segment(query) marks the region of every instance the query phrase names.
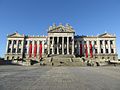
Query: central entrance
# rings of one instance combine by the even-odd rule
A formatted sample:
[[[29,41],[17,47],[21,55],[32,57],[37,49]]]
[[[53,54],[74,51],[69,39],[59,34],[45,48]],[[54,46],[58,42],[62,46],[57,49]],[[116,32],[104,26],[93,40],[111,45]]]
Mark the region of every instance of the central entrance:
[[[54,28],[50,27],[48,33],[48,54],[50,54],[54,55],[55,54],[62,55],[69,54],[67,55],[72,54],[73,56],[74,52],[74,31],[69,25],[65,26],[61,25],[58,26],[54,25],[53,24]]]

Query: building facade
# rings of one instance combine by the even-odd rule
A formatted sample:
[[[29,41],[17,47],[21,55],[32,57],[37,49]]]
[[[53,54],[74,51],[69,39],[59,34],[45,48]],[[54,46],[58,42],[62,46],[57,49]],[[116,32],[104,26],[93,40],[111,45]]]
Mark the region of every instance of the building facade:
[[[12,34],[7,36],[7,41],[5,58],[6,60],[23,59],[28,59],[39,60],[42,56],[42,58],[50,56],[59,55],[71,55],[77,57],[83,57],[87,59],[104,59],[104,60],[108,59],[113,60],[117,60],[118,58],[118,57],[116,49],[116,36],[111,34],[105,33],[100,35],[94,36],[83,36],[75,35],[75,32],[73,28],[68,24],[67,24],[64,26],[61,24],[57,26],[54,24],[48,28],[48,36],[34,36],[22,35],[16,32]]]

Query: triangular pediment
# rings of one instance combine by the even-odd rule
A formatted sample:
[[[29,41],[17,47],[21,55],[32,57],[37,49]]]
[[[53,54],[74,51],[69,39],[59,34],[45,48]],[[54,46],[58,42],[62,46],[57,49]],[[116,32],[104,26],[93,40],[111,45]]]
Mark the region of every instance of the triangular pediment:
[[[20,34],[16,32],[7,36],[10,37],[17,37],[15,38],[19,37],[23,37],[25,36]]]
[[[54,26],[50,26],[48,32],[49,33],[59,33],[70,32],[74,32],[74,29],[69,25],[64,26],[62,25],[58,25],[60,26],[52,25]]]
[[[108,33],[105,33],[98,36],[99,37],[107,37],[105,38],[109,37],[107,38],[112,37],[116,37],[114,36],[113,35]]]

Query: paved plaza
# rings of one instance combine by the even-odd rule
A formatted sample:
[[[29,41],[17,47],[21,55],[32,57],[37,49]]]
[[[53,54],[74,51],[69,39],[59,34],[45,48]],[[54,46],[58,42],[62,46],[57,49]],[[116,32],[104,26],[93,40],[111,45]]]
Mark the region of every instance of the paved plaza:
[[[31,66],[27,67],[23,66],[15,66],[8,65],[4,66],[0,66],[0,90],[120,90],[120,68],[119,66],[115,67],[114,66],[100,67],[49,67]]]

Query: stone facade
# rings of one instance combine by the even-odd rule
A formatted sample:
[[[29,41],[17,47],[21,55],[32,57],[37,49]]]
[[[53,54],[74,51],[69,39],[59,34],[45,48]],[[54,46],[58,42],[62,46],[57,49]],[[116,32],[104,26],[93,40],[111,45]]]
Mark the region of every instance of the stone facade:
[[[75,36],[75,32],[73,28],[68,24],[67,24],[64,26],[61,24],[57,26],[54,23],[52,27],[51,25],[48,30],[48,36],[36,36],[20,35],[20,34],[16,32],[12,34],[7,36],[7,41],[5,58],[6,60],[23,59],[29,59],[38,60],[42,57],[47,57],[51,55],[72,55],[78,57],[82,57],[90,59],[104,59],[117,60],[118,58],[117,52],[116,49],[116,36],[111,34],[105,33],[100,35],[94,36]],[[31,46],[31,57],[30,54],[30,44]],[[91,55],[92,52],[92,57]]]

